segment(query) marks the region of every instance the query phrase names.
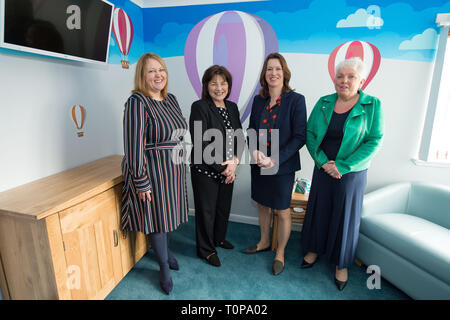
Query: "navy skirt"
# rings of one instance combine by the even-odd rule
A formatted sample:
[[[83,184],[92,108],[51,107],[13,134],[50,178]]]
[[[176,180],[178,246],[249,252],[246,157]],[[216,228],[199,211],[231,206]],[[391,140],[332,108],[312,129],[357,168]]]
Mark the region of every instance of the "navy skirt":
[[[280,210],[288,209],[290,206],[294,182],[295,180],[295,172],[281,175],[262,175],[256,170],[252,170],[251,175],[251,198],[258,203],[270,208]]]
[[[338,266],[339,269],[346,268],[352,265],[355,258],[358,240],[362,206],[367,177],[367,170],[356,172],[351,172],[343,175],[341,179],[334,179],[322,170],[320,170],[315,166],[307,208],[306,214],[302,230],[302,249],[304,254],[311,252],[326,256],[328,261]]]

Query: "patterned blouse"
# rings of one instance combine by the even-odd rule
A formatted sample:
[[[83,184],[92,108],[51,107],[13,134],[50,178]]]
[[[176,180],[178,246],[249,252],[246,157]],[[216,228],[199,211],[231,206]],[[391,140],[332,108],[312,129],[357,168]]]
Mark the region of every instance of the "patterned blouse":
[[[225,140],[228,144],[226,151],[226,160],[233,160],[233,135],[234,131],[232,127],[227,108],[218,107],[217,109],[222,117],[226,130],[227,136]],[[221,183],[225,183],[226,178],[224,175],[215,172],[211,170],[207,170],[196,165],[192,168],[200,173],[207,175],[207,176],[216,180]]]
[[[261,119],[259,135],[261,136],[267,135],[267,156],[270,156],[271,130],[275,127],[279,111],[279,108],[281,104],[281,96],[279,96],[276,101],[276,104],[270,108],[270,98],[261,114]]]

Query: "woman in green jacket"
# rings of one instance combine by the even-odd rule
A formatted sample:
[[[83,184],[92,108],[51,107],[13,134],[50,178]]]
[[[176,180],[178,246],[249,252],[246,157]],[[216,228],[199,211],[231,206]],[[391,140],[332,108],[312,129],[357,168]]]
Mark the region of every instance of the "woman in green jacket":
[[[348,279],[347,269],[354,261],[359,233],[359,228],[367,171],[371,161],[381,144],[384,132],[384,123],[380,100],[363,92],[361,88],[364,83],[364,65],[360,58],[350,58],[337,65],[334,80],[336,93],[320,98],[311,113],[307,123],[307,148],[315,163],[311,188],[306,215],[302,231],[302,248],[305,255],[302,264],[302,268],[311,268],[320,255],[326,256],[328,261],[336,266],[335,283],[340,291],[344,288]]]

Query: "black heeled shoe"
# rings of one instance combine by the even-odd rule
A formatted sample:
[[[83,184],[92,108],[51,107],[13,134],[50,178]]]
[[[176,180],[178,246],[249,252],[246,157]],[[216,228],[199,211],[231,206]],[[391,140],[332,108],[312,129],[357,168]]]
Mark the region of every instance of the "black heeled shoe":
[[[335,279],[335,283],[339,291],[342,291],[345,287],[348,281],[341,281],[336,279],[336,276]]]
[[[170,280],[168,282],[164,282],[160,280],[160,286],[163,291],[168,295],[169,295],[173,288],[173,282],[171,277]]]
[[[317,262],[319,258],[317,257],[315,261],[311,263],[308,263],[304,258],[301,265],[301,268],[305,269],[313,267],[313,265]]]

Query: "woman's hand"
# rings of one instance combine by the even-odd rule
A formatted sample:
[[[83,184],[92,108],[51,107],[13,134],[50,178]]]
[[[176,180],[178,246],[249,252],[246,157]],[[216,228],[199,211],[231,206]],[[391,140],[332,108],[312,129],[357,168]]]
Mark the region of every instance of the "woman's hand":
[[[137,191],[138,198],[143,201],[149,201],[150,203],[151,199],[151,190],[145,192],[141,192]]]
[[[222,172],[220,173],[225,176],[226,176],[226,178],[225,183],[228,184],[234,182],[235,178],[235,172],[239,163],[239,161],[235,155],[232,160],[229,160],[222,163],[221,165],[225,165],[227,166],[225,170]]]
[[[253,155],[256,161],[257,165],[261,168],[271,168],[274,164],[275,160],[273,160],[269,157],[265,156],[261,151],[257,150],[256,149],[253,153]]]
[[[327,174],[336,179],[341,179],[342,176],[336,166],[334,161],[327,161],[329,162],[325,163],[322,167]]]

